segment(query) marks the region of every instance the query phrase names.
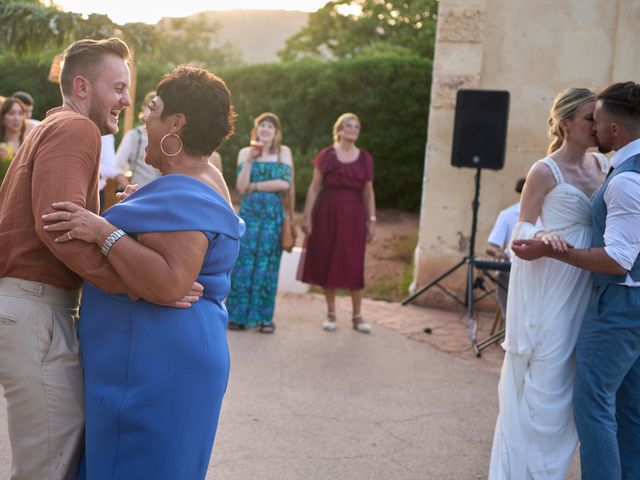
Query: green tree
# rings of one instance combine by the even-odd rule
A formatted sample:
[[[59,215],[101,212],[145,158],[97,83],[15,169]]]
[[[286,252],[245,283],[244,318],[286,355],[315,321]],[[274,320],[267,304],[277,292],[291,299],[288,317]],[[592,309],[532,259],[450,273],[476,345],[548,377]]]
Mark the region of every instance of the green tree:
[[[19,55],[38,53],[56,49],[68,41],[70,33],[77,29],[80,19],[80,15],[65,13],[55,7],[43,5],[39,0],[29,0],[19,1],[3,0],[0,4],[0,50],[3,54],[11,53]]]
[[[305,57],[318,58],[348,58],[364,54],[370,55],[378,50],[387,54],[390,50],[401,51],[426,58],[433,58],[438,0],[333,0],[317,11],[309,15],[308,23],[304,28],[287,40],[285,48],[278,53],[281,60],[293,60]]]
[[[238,54],[227,45],[213,46],[216,36],[216,31],[210,27],[206,27],[202,21],[186,21],[182,19],[170,19],[157,25],[149,25],[142,23],[130,23],[119,25],[110,20],[108,16],[100,14],[92,14],[87,17],[75,13],[65,12],[54,6],[47,6],[40,0],[0,0],[0,52],[5,54],[26,55],[39,55],[48,59],[75,40],[82,38],[92,38],[99,39],[113,37],[121,38],[134,49],[139,60],[152,60],[163,63],[169,69],[180,63],[191,63],[203,66],[212,65],[231,65],[239,63]]]
[[[155,26],[157,37],[154,45],[155,47],[148,59],[174,65],[186,63],[203,67],[237,66],[242,63],[240,52],[228,43],[220,45],[218,35],[219,26],[208,23],[203,15],[187,18],[165,18]]]

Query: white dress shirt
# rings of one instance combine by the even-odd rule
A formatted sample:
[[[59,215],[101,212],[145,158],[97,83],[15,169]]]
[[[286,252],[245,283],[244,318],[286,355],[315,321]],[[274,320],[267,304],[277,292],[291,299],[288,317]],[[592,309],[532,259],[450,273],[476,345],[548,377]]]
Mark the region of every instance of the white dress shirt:
[[[508,207],[500,212],[488,238],[488,243],[493,245],[501,249],[503,249],[509,245],[513,228],[518,220],[520,206],[519,202]],[[506,255],[509,255],[508,250]]]
[[[123,137],[117,151],[115,161],[118,174],[125,174],[127,170],[131,170],[132,174],[131,183],[142,186],[161,176],[162,172],[144,162],[145,151],[148,141],[146,129],[142,127],[138,127],[128,131]]]
[[[518,202],[501,211],[499,214],[488,238],[488,243],[505,250],[506,255],[511,259],[511,252],[510,245],[514,227],[518,222],[520,207],[520,203]],[[535,223],[536,232],[544,229],[539,217]]]
[[[101,148],[99,186],[99,190],[103,190],[107,182],[107,179],[115,177],[117,173],[115,161],[115,138],[113,134],[109,134],[101,136]]]
[[[623,172],[613,177],[605,189],[604,198],[607,209],[606,225],[604,234],[605,252],[617,263],[626,270],[630,270],[640,251],[640,174],[635,172]],[[633,156],[640,154],[640,139],[636,139],[617,151],[611,159],[611,164],[614,169]],[[628,273],[624,285],[631,286],[640,286],[640,281],[635,283]]]

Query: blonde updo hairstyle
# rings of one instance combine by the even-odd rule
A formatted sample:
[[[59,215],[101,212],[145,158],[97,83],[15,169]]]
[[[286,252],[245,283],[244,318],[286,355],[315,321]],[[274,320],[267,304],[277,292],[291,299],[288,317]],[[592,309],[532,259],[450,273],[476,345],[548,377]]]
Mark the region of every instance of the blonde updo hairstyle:
[[[548,133],[551,141],[546,154],[549,155],[559,149],[566,137],[566,133],[559,124],[564,120],[573,119],[576,113],[583,105],[596,100],[596,93],[588,88],[573,87],[564,90],[558,93],[555,98],[552,105],[548,121],[549,127]]]
[[[354,119],[361,125],[360,119],[353,113],[345,113],[340,115],[336,121],[333,127],[333,137],[334,143],[337,143],[341,140],[339,135],[344,126],[347,121]]]

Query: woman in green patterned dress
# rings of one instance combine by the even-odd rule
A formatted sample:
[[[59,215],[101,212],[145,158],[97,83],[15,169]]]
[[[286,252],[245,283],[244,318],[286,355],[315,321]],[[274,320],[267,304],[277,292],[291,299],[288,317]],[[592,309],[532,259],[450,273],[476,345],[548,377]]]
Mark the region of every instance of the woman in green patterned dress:
[[[256,117],[251,135],[251,146],[242,148],[238,155],[238,170],[236,188],[243,196],[239,214],[246,222],[246,232],[241,241],[239,256],[231,276],[231,290],[226,302],[229,315],[229,329],[238,330],[258,326],[261,333],[273,333],[275,328],[273,318],[281,254],[281,229],[285,213],[282,204],[282,193],[288,189],[290,202],[294,202],[294,172],[291,150],[282,143],[282,131],[279,118],[274,113],[266,112]]]

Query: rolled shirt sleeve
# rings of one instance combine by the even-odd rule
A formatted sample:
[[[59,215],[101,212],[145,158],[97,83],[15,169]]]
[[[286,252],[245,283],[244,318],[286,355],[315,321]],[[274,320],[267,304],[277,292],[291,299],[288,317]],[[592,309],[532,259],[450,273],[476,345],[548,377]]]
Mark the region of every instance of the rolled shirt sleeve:
[[[640,174],[633,172],[625,172],[613,177],[604,193],[604,198],[607,208],[606,226],[604,234],[605,252],[617,263],[627,271],[631,269],[640,252],[640,194]]]

